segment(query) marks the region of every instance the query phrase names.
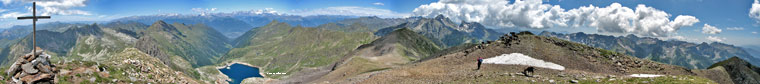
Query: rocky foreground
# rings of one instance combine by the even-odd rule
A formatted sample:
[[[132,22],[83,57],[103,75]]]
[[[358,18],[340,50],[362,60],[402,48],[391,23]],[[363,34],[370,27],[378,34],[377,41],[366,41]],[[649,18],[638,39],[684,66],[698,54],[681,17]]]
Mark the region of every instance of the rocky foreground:
[[[50,83],[54,83],[55,74],[59,71],[55,66],[51,64],[49,60],[51,56],[43,52],[40,48],[36,48],[36,52],[34,52],[24,55],[16,60],[6,72],[11,80],[7,80],[5,81],[11,84],[35,84],[40,83],[45,84]]]

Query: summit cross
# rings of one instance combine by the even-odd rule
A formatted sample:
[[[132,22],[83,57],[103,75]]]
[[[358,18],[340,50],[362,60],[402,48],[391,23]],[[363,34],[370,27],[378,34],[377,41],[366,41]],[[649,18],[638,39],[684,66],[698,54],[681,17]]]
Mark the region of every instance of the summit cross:
[[[37,51],[36,46],[37,48],[36,43],[36,23],[38,19],[49,19],[52,17],[48,16],[37,16],[36,13],[36,2],[33,2],[32,11],[32,16],[25,16],[16,18],[19,20],[28,19],[33,19],[33,40],[32,38],[33,43],[32,46],[33,44],[32,50],[33,48],[33,56],[36,56],[36,49]]]

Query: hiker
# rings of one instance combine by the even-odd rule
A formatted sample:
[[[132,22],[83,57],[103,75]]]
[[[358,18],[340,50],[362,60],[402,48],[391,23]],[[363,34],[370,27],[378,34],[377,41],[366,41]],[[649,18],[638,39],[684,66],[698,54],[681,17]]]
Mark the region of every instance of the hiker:
[[[475,70],[479,70],[482,63],[483,59],[482,57],[478,57],[477,62],[477,69]]]

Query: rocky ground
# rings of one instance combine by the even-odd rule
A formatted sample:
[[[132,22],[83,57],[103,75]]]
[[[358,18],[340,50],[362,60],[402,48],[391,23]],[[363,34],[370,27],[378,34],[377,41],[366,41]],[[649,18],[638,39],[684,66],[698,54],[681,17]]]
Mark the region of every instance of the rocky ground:
[[[454,52],[441,52],[444,53],[450,53],[417,63],[409,64],[393,68],[361,73],[353,77],[323,81],[313,81],[313,83],[338,83],[348,81],[353,81],[356,83],[596,83],[600,82],[613,83],[721,83],[726,83],[724,78],[709,77],[716,72],[697,70],[690,70],[682,67],[644,60],[610,51],[608,51],[554,38],[538,36],[526,33],[521,33],[503,37],[499,40],[486,42],[468,49]],[[543,68],[536,68],[534,76],[526,76],[520,72],[531,66],[517,65],[491,64],[484,64],[480,70],[475,70],[478,57],[488,58],[510,53],[521,53],[534,58],[558,64],[565,67],[565,70],[559,70]],[[628,76],[632,74],[655,74],[664,76],[643,78]]]
[[[186,76],[181,72],[173,70],[166,65],[165,65],[157,58],[148,55],[134,48],[127,48],[106,60],[98,61],[64,61],[50,62],[46,67],[43,63],[39,63],[37,67],[33,68],[39,72],[29,75],[35,77],[31,82],[40,81],[44,81],[39,83],[47,82],[68,84],[72,83],[77,84],[106,83],[158,83],[162,84],[166,83],[181,84],[199,84],[194,78]],[[32,83],[27,81],[26,76],[19,76],[23,82]],[[21,67],[22,73],[28,74],[28,72],[23,71],[24,63],[22,61]],[[36,58],[45,57],[46,54],[43,53]],[[12,83],[11,78],[2,78]],[[10,68],[9,72],[13,72],[13,68]],[[48,66],[53,67],[46,71]],[[27,62],[26,64],[30,64],[35,62]],[[45,74],[49,74],[49,76],[45,76]]]

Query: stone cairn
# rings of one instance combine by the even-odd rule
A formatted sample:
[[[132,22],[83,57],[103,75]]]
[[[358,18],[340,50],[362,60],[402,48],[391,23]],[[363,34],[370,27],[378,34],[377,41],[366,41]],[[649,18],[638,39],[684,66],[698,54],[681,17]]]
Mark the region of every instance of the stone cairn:
[[[12,80],[7,80],[8,84],[39,84],[37,83],[46,84],[50,84],[54,83],[54,79],[55,75],[58,71],[54,65],[49,62],[50,56],[42,51],[38,46],[36,52],[23,55],[16,60],[7,71],[8,77]],[[32,53],[36,54],[35,57]]]

